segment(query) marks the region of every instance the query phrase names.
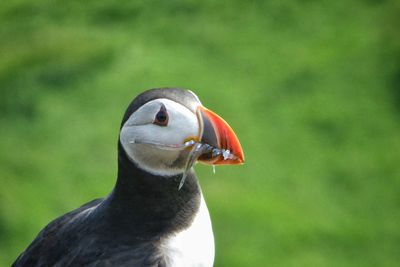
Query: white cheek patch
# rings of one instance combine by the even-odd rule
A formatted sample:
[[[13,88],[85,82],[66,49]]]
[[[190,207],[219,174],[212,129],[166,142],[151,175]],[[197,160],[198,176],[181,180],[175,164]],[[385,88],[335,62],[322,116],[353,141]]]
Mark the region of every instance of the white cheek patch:
[[[157,148],[157,146],[148,145],[147,143],[158,144],[168,146],[182,146],[189,138],[193,138],[199,136],[199,125],[197,117],[194,113],[184,106],[168,99],[156,99],[145,104],[131,115],[122,128],[120,134],[120,141],[125,151],[133,162],[134,162],[141,168],[154,174],[172,176],[183,172],[183,168],[172,167],[172,165],[180,155],[180,151],[174,151]],[[163,104],[166,108],[169,118],[167,126],[160,126],[153,124],[155,116]]]

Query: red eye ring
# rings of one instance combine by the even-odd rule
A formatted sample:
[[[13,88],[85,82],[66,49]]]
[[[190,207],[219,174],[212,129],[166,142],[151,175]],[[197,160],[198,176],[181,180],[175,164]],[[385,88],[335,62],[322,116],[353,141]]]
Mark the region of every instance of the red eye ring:
[[[162,105],[160,109],[157,114],[156,114],[154,119],[153,124],[160,126],[166,126],[168,125],[168,121],[169,119],[167,111],[164,105]]]

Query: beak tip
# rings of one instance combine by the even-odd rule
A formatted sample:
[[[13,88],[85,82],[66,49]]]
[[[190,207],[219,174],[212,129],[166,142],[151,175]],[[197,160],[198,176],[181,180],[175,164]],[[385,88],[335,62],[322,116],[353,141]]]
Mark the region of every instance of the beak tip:
[[[237,156],[236,162],[238,162],[235,164],[242,165],[245,163],[245,159],[243,151],[241,147],[240,146],[240,151]]]

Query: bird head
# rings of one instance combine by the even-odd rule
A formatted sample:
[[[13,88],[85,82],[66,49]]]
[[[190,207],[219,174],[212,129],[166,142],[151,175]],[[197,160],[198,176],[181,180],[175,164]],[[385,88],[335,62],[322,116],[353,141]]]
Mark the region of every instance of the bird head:
[[[197,161],[209,165],[242,164],[244,160],[244,154],[237,136],[229,125],[217,114],[203,106],[197,96],[191,91],[173,88],[151,89],[137,96],[129,106],[122,121],[119,141],[128,158],[139,168],[155,175],[162,176],[173,176],[183,173],[187,167]]]

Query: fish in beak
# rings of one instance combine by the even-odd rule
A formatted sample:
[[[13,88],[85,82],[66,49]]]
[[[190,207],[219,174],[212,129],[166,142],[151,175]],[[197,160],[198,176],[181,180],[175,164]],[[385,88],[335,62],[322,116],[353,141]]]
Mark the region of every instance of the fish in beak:
[[[225,120],[212,111],[202,106],[199,106],[196,111],[199,123],[200,132],[198,137],[190,138],[184,145],[185,147],[190,148],[190,150],[186,166],[179,185],[178,190],[180,190],[184,183],[188,172],[195,162],[197,161],[204,164],[211,165],[236,165],[244,163],[244,154],[240,143],[235,133]]]

